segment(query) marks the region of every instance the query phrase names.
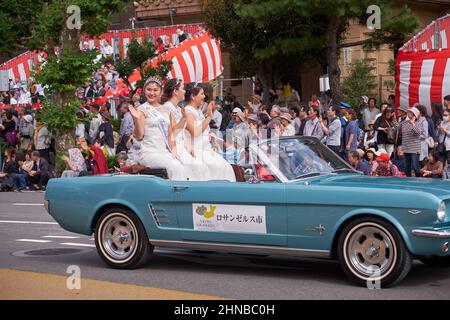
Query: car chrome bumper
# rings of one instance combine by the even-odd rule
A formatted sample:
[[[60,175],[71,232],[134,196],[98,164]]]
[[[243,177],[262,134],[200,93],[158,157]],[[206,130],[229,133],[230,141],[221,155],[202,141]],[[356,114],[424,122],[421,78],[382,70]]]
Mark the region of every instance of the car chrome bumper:
[[[435,238],[443,239],[450,238],[450,231],[448,230],[440,230],[442,231],[435,230],[417,229],[413,229],[411,234],[422,237]]]

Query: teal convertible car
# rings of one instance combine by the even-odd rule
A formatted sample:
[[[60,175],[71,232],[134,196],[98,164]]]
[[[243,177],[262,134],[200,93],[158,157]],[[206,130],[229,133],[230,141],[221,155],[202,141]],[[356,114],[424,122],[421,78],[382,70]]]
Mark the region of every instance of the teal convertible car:
[[[354,170],[317,139],[308,137],[291,137],[265,141],[250,147],[250,164],[245,170],[246,182],[216,181],[173,181],[147,175],[111,175],[50,180],[45,196],[45,205],[51,216],[67,231],[88,235],[94,234],[98,253],[107,264],[116,268],[135,268],[143,265],[156,246],[267,255],[286,255],[329,258],[339,260],[343,270],[353,280],[362,285],[377,281],[383,287],[393,286],[402,280],[410,270],[414,257],[428,264],[450,264],[448,246],[450,235],[450,182],[432,179],[368,177]]]

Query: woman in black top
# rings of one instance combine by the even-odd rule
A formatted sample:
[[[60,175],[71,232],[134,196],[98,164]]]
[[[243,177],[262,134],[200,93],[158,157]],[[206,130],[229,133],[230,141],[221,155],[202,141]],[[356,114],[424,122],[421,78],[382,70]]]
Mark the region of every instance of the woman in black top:
[[[389,156],[390,157],[394,149],[395,137],[395,133],[392,141],[388,135],[390,130],[394,130],[397,128],[398,124],[395,118],[395,112],[393,108],[389,107],[383,111],[382,115],[375,121],[374,127],[377,132],[377,144],[378,148],[385,149]]]
[[[99,130],[99,136],[101,144],[101,145],[106,147],[109,155],[115,155],[114,148],[114,143],[113,128],[110,122],[110,115],[108,111],[104,111],[101,115],[104,122],[100,125]]]

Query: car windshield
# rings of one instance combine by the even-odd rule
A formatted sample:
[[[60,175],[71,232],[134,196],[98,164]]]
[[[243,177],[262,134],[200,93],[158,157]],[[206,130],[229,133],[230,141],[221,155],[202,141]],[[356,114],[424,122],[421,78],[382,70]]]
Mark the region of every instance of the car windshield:
[[[351,167],[316,139],[307,137],[297,137],[295,138],[269,140],[260,144],[259,148],[281,172],[288,180],[292,180],[329,174],[334,173],[356,172]]]

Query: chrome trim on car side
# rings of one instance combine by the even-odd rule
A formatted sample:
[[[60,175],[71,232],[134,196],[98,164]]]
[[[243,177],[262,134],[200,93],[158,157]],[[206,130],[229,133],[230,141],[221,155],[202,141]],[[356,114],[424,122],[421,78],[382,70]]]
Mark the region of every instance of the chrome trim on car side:
[[[160,226],[160,222],[159,222],[155,208],[154,208],[149,202],[148,207],[151,213],[152,217],[154,221],[157,226]]]
[[[422,237],[435,238],[442,238],[440,239],[450,238],[450,232],[446,231],[425,230],[424,230],[425,229],[413,229],[411,234]]]
[[[165,219],[163,218],[168,218],[168,215],[161,213],[158,212],[166,212],[166,210],[162,209],[158,209],[149,203],[148,206],[151,213],[152,217],[154,221],[157,226],[161,226],[161,224],[165,224],[170,223],[170,220],[169,219]]]
[[[330,252],[327,250],[299,249],[295,248],[275,247],[268,246],[250,245],[226,243],[213,243],[207,242],[185,241],[157,240],[150,240],[150,243],[155,246],[202,250],[212,250],[232,252],[238,252],[252,254],[262,254],[266,255],[271,254],[276,255],[276,254],[297,256],[320,257],[325,258],[330,257]]]

